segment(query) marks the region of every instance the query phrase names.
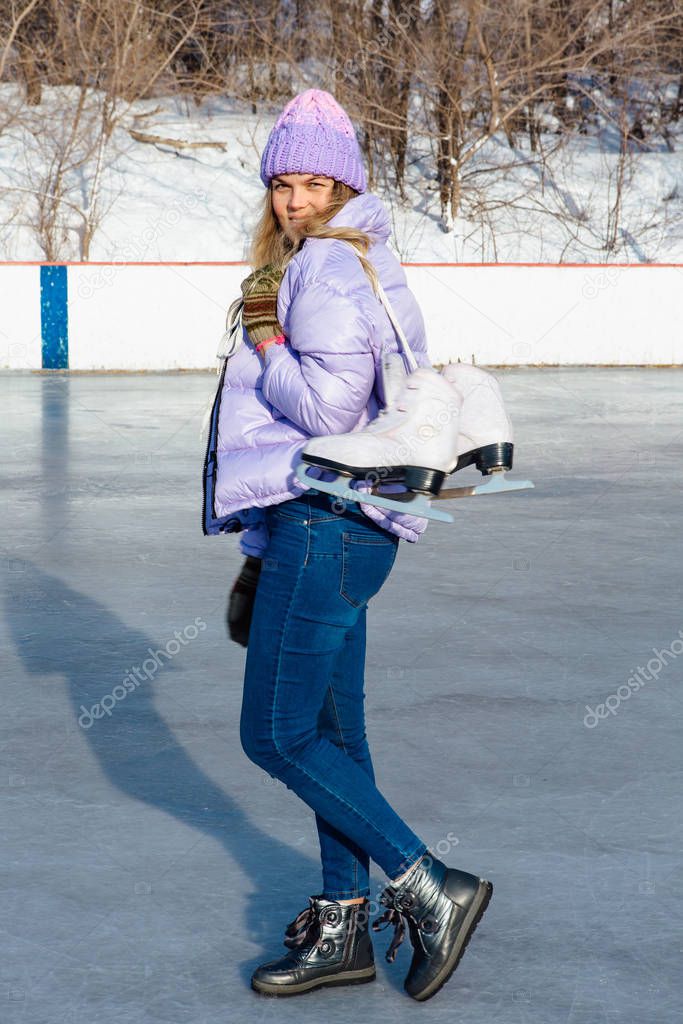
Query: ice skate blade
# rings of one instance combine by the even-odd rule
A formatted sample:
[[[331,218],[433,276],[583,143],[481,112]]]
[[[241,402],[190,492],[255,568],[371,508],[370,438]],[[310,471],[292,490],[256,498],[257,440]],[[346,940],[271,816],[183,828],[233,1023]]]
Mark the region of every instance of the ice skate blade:
[[[322,481],[307,475],[308,464],[300,463],[296,469],[297,480],[316,490],[321,491],[337,497],[344,501],[367,504],[437,521],[450,523],[454,521],[452,514],[431,508],[425,495],[413,492],[394,495],[393,499],[372,493],[360,492],[347,486],[343,478],[332,481]]]
[[[506,478],[504,472],[500,471],[491,474],[490,479],[483,483],[466,487],[454,488],[442,488],[435,500],[447,500],[464,497],[492,494],[534,488],[533,482],[526,480],[510,480]]]

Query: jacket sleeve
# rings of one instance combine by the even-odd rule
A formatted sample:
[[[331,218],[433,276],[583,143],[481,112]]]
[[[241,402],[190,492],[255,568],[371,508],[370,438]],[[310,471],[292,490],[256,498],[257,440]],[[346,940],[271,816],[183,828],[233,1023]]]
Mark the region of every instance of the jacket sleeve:
[[[239,546],[242,553],[246,556],[263,557],[269,542],[269,533],[264,509],[259,507],[249,507],[235,513],[242,523],[243,528],[239,535]]]
[[[366,406],[375,381],[375,363],[370,341],[372,326],[368,317],[349,296],[320,281],[315,281],[300,290],[292,301],[285,326],[289,344],[268,346],[265,353],[265,366],[261,386],[265,399],[289,419],[312,436],[345,433],[353,429]]]

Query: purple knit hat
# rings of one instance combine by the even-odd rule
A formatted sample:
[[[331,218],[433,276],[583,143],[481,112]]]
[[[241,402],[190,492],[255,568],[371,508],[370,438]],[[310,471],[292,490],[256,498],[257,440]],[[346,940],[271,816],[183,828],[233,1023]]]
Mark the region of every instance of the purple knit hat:
[[[320,174],[345,183],[360,193],[366,192],[367,184],[361,151],[351,122],[347,114],[329,92],[310,88],[288,102],[271,131],[262,155],[260,177],[267,188],[275,175],[290,173]]]

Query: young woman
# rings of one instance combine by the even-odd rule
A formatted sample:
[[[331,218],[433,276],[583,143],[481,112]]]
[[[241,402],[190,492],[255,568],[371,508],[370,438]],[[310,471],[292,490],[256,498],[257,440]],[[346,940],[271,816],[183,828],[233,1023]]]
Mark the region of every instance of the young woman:
[[[373,286],[380,279],[420,365],[429,366],[423,320],[400,265],[388,247],[389,217],[380,199],[368,193],[361,154],[350,119],[329,93],[309,89],[287,104],[269,136],[261,161],[261,178],[267,190],[252,249],[253,273],[242,283],[244,342],[227,364],[217,425],[216,470],[211,513],[221,522],[242,527],[241,547],[248,560],[232,592],[231,631],[247,648],[240,736],[246,756],[284,783],[314,810],[320,843],[323,889],[286,929],[287,956],[256,968],[251,984],[257,991],[278,995],[297,994],[322,985],[369,982],[376,976],[368,925],[370,857],[390,879],[379,900],[387,909],[373,927],[396,927],[386,959],[393,961],[407,922],[414,953],[404,987],[416,1000],[428,999],[449,979],[491,896],[491,883],[441,863],[376,788],[364,723],[364,670],[367,606],[391,572],[400,539],[416,543],[427,520],[365,504],[335,508],[329,495],[303,488],[294,475],[298,454],[309,437],[358,430],[376,416],[383,400],[380,371],[382,351],[399,351],[398,341]]]

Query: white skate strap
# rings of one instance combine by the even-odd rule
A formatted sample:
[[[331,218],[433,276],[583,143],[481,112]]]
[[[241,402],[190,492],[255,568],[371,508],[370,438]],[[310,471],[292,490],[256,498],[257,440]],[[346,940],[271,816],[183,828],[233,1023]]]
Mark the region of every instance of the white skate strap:
[[[418,368],[418,364],[412,351],[405,335],[400,326],[390,302],[380,283],[378,281],[378,293],[381,301],[387,313],[401,344],[405,358],[406,358],[411,372]]]
[[[403,356],[407,361],[410,373],[418,368],[418,364],[412,351],[405,335],[399,323],[392,306],[382,286],[378,281],[378,296],[387,313],[401,345]],[[357,256],[359,251],[349,242],[349,244]]]

